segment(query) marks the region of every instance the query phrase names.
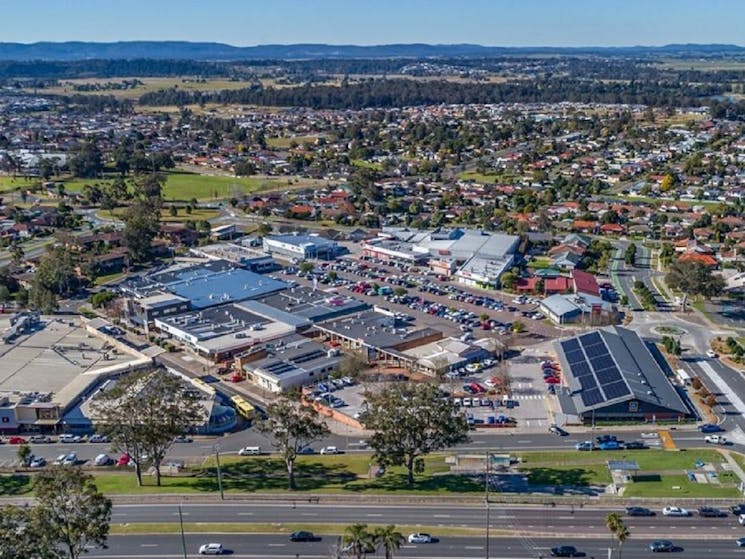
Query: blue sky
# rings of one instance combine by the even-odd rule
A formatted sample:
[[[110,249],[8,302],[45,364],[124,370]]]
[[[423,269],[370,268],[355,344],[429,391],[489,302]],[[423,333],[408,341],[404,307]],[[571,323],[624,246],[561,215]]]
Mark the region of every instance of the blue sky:
[[[672,43],[722,43],[745,44],[745,0],[281,0],[3,0],[0,15],[0,41],[21,42],[82,40],[86,41],[163,40],[215,41],[238,45],[305,43],[357,44],[414,43],[475,43],[487,45],[528,46],[658,45]]]

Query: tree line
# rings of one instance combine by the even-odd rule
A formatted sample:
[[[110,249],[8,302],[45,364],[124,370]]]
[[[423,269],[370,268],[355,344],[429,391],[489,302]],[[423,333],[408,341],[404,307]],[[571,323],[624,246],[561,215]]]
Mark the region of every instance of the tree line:
[[[702,106],[710,97],[725,94],[729,88],[716,84],[691,84],[674,81],[654,81],[610,82],[595,80],[570,79],[561,77],[530,80],[518,80],[502,83],[480,83],[454,82],[443,80],[421,81],[409,79],[372,79],[340,86],[332,85],[309,85],[281,88],[255,86],[248,88],[212,92],[188,91],[175,88],[146,93],[139,98],[139,104],[151,106],[202,104],[210,103],[231,104],[247,104],[271,106],[300,106],[318,109],[353,109],[448,104],[533,103],[575,102],[580,103],[631,104],[655,106]]]

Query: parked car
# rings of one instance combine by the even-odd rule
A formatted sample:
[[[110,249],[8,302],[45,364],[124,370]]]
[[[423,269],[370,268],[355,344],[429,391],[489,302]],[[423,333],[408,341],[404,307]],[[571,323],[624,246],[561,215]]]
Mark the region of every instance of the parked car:
[[[614,435],[601,435],[596,437],[596,440],[598,444],[611,441],[617,441],[617,437]]]
[[[634,517],[644,517],[655,516],[655,512],[647,508],[638,506],[632,506],[626,508],[626,515]]]
[[[662,513],[664,516],[681,517],[687,517],[692,515],[687,509],[681,507],[673,506],[667,506],[663,508]]]
[[[736,541],[736,545],[739,547],[745,547],[745,537],[741,538],[738,538]]]
[[[76,465],[78,461],[78,457],[77,457],[76,453],[72,452],[74,453],[70,453],[65,456],[61,463],[64,466],[69,466]]]
[[[644,442],[642,441],[630,441],[625,443],[625,448],[630,450],[633,449],[644,449],[648,448]]]
[[[610,440],[612,441],[606,441],[599,444],[598,447],[599,449],[604,451],[615,450],[620,450],[623,446],[617,441]]]
[[[100,454],[95,457],[94,462],[93,462],[95,466],[107,466],[115,464],[115,460],[106,454]]]
[[[88,441],[91,443],[105,443],[109,442],[109,437],[105,435],[98,434],[94,434],[89,437]]]
[[[337,447],[335,446],[326,446],[320,450],[320,454],[323,455],[334,455],[339,454],[341,453]]]
[[[674,552],[675,548],[674,544],[668,540],[658,540],[650,543],[649,546],[650,551],[655,552]]]
[[[706,506],[698,508],[698,515],[702,517],[708,517],[713,518],[726,517],[728,513],[718,508]]]
[[[714,444],[723,445],[727,444],[727,438],[721,435],[714,434],[710,435],[707,435],[704,437],[704,441],[709,444]]]
[[[46,466],[47,462],[45,458],[43,457],[33,457],[29,463],[29,467],[34,468],[42,468],[42,467]]]
[[[311,532],[307,531],[297,531],[290,534],[289,540],[293,542],[312,542],[321,540]]]
[[[27,443],[26,439],[22,437],[18,436],[10,436],[7,440],[8,444],[18,445],[22,445]]]
[[[180,435],[176,437],[175,436],[174,442],[177,443],[192,443],[193,439],[192,438],[185,435]]]
[[[53,441],[54,440],[50,437],[45,435],[34,435],[29,438],[29,442],[33,444],[43,444],[52,443]]]
[[[81,442],[81,436],[72,434],[66,433],[59,436],[58,441],[60,443],[77,443]]]
[[[550,549],[551,556],[556,557],[577,557],[582,555],[575,546],[561,545]]]
[[[742,504],[738,504],[730,506],[730,511],[731,513],[736,515],[745,514],[745,503],[740,503]]]
[[[118,466],[127,466],[131,462],[131,458],[129,454],[123,453],[125,454],[120,455],[116,462],[117,467]]]
[[[592,441],[582,441],[584,442],[579,442],[575,444],[575,449],[579,451],[592,451],[594,447]]]
[[[432,543],[433,540],[431,535],[427,533],[413,533],[408,535],[407,539],[408,543],[415,544],[423,544]]]
[[[717,356],[718,356],[716,352],[712,350],[707,350],[706,355],[710,358],[717,358]]]
[[[199,555],[220,555],[224,553],[224,549],[221,543],[208,543],[200,546],[199,551]]]

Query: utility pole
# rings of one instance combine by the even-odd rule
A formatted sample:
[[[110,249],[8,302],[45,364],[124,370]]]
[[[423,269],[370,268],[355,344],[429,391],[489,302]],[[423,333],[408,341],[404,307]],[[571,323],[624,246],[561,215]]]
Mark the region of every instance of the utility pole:
[[[181,539],[183,555],[184,559],[187,559],[187,554],[183,522],[182,511],[182,507],[180,503],[178,507],[179,517],[179,523],[180,527]]]
[[[485,482],[484,486],[485,492],[484,499],[485,497],[486,519],[486,528],[485,532],[486,536],[485,547],[485,558],[489,559],[490,551],[489,553],[490,533],[490,514],[489,491],[490,469],[490,455],[488,451],[485,456]]]
[[[219,445],[216,444],[214,447],[215,453],[217,472],[217,476],[218,484],[220,495],[220,499],[224,501],[224,492],[223,488],[221,470],[219,458]]]

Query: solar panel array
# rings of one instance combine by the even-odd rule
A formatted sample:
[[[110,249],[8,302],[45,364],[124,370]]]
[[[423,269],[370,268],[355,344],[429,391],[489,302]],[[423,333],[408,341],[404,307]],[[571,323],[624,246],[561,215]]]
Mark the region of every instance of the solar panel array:
[[[599,333],[593,332],[560,343],[573,375],[577,378],[582,389],[580,394],[584,406],[593,406],[606,401],[630,395],[631,393],[620,371],[616,365]]]

